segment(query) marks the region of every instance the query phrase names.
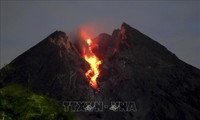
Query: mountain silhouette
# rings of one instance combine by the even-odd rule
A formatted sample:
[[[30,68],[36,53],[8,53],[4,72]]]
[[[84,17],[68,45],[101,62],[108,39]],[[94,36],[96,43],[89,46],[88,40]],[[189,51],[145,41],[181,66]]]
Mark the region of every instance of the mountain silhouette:
[[[109,105],[113,101],[119,101],[123,102],[130,101],[134,101],[137,109],[137,111],[131,112],[117,112],[106,110],[102,112],[89,112],[75,113],[80,120],[154,120],[200,120],[200,70],[182,61],[166,48],[149,37],[125,23],[122,23],[121,28],[113,31],[112,35],[103,33],[92,39],[94,41],[99,45],[92,49],[96,56],[103,61],[100,67],[100,74],[97,81],[100,89],[98,92],[89,86],[89,82],[84,74],[89,69],[89,65],[84,59],[80,51],[81,44],[76,45],[70,41],[65,33],[61,31],[56,31],[36,45],[25,52],[12,61],[8,66],[1,69],[1,79],[0,86],[3,87],[12,84],[20,84],[30,89],[35,92],[49,97],[59,101],[103,101],[104,105]]]

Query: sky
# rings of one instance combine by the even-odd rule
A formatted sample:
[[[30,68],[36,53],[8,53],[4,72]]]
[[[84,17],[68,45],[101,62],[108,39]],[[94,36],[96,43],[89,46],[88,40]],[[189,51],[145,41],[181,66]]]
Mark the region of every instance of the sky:
[[[176,54],[177,57],[185,62],[190,64],[200,69],[200,1],[160,1],[162,0],[154,1],[106,1],[64,1],[32,1],[34,0],[26,1],[4,1],[0,0],[0,4],[0,68],[11,62],[15,58],[45,38],[56,30],[63,30],[68,36],[72,38],[73,34],[80,28],[85,30],[92,38],[103,32],[106,33],[111,34],[114,29],[120,28],[121,24],[124,22],[137,29],[148,36],[166,47],[167,49]]]

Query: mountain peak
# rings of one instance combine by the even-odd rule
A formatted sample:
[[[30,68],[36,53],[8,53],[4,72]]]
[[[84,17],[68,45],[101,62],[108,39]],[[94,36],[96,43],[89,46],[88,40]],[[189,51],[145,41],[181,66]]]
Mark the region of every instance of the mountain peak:
[[[57,30],[51,34],[50,33],[50,37],[60,36],[64,36],[62,37],[66,36],[66,33],[62,31],[58,30]]]
[[[58,40],[58,39],[63,38],[67,38],[68,40],[68,37],[65,32],[61,31],[56,31],[49,35],[50,38]]]
[[[48,36],[48,37],[44,40],[54,44],[55,45],[61,47],[59,48],[63,48],[63,47],[67,49],[68,50],[69,50],[73,48],[74,50],[74,47],[72,43],[70,43],[72,42],[68,40],[68,37],[65,32],[61,31],[56,31],[54,32]]]
[[[124,22],[123,22],[121,26],[121,28],[124,27],[125,28],[129,28],[131,26]]]
[[[135,34],[134,35],[142,34],[140,31],[134,28],[127,24],[128,23],[123,22],[121,26],[120,33],[121,31],[122,36],[126,36],[127,34],[133,34],[131,35]],[[131,32],[132,33],[130,33],[130,32]]]

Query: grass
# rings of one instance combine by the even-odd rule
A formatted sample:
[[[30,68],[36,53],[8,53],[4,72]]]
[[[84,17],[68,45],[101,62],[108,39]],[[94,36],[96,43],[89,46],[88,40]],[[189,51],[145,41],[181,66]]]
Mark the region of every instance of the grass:
[[[40,95],[38,95],[21,86],[17,84],[13,85],[10,85],[0,89],[0,120],[76,120],[75,116],[70,112],[64,112],[62,107],[56,101],[52,100]]]

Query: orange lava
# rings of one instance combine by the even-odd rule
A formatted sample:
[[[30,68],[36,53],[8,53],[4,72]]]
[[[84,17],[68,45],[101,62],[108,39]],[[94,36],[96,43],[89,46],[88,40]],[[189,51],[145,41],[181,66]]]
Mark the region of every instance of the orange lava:
[[[87,38],[87,42],[86,40],[88,47],[88,53],[85,52],[85,50],[83,55],[85,60],[90,64],[90,68],[85,74],[85,75],[89,80],[90,86],[97,90],[98,90],[97,79],[100,73],[99,66],[101,65],[102,61],[98,59],[98,57],[93,53],[92,49],[94,45],[90,38],[88,40]]]

